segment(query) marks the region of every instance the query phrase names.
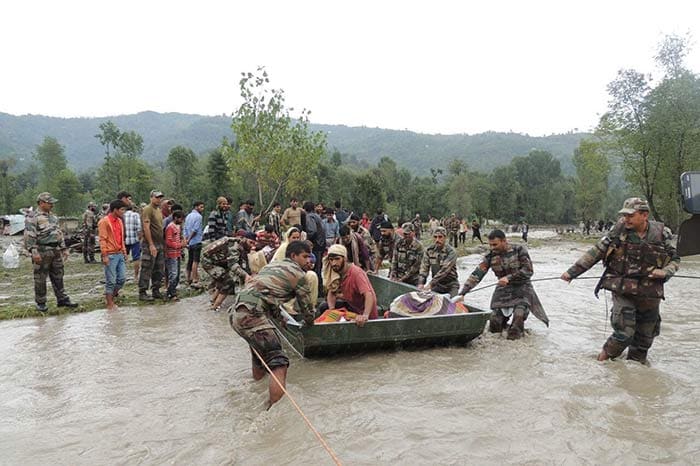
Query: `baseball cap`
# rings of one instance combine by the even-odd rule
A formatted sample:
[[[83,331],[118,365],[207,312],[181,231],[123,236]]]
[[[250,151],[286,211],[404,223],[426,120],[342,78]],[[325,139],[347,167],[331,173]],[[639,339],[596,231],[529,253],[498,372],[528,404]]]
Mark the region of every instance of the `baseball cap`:
[[[437,227],[434,232],[433,235],[434,236],[438,235],[445,236],[446,238],[447,234],[446,229],[443,227]]]
[[[638,197],[632,197],[634,198],[629,198],[624,201],[623,208],[617,213],[622,214],[632,214],[638,211],[649,211],[649,206],[647,201],[642,199]]]
[[[150,197],[163,197],[164,195],[161,191],[157,190],[152,190],[150,193]]]
[[[414,230],[413,224],[409,222],[407,222],[403,224],[401,228],[403,229],[404,233],[411,232],[415,231]]]
[[[41,192],[37,197],[37,202],[43,201],[44,202],[50,203],[52,204],[58,202],[58,200],[52,196],[49,192]]]

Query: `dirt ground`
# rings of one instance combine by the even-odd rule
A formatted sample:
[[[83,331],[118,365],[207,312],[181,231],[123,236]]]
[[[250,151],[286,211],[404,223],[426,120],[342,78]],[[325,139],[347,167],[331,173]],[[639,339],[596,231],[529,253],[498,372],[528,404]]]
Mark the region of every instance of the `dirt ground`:
[[[84,264],[82,254],[72,252],[64,266],[64,287],[73,302],[79,303],[78,308],[58,308],[49,281],[47,280],[48,297],[47,304],[49,308],[47,315],[55,315],[67,313],[85,312],[105,308],[104,299],[104,271],[102,263]],[[33,275],[31,259],[22,248],[23,240],[22,235],[11,236],[0,236],[0,254],[5,252],[11,241],[21,252],[19,268],[13,269],[0,268],[0,320],[45,315],[35,310]],[[116,303],[123,305],[139,306],[137,285],[133,281],[133,262],[127,261],[126,283]],[[180,298],[198,295],[201,291],[191,289],[182,282],[177,292]],[[99,262],[99,253],[96,258]]]

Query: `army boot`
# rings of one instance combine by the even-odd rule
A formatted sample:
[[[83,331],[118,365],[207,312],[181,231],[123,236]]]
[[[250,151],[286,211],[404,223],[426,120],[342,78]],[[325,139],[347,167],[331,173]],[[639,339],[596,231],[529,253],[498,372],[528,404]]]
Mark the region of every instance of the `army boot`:
[[[148,295],[146,291],[145,290],[143,291],[139,291],[139,301],[152,302],[154,301],[154,297]]]
[[[521,313],[515,312],[513,318],[513,322],[508,330],[507,339],[510,340],[515,340],[521,338],[523,334],[524,330],[524,318]]]

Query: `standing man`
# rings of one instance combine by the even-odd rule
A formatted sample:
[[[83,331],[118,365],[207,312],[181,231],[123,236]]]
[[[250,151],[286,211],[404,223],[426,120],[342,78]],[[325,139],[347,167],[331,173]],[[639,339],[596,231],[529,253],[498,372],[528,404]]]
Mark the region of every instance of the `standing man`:
[[[351,214],[348,219],[347,224],[350,228],[352,232],[356,233],[360,236],[364,243],[368,253],[368,265],[363,267],[367,271],[371,271],[374,264],[374,259],[378,254],[377,245],[369,231],[369,230],[361,225],[361,220],[357,214]],[[360,262],[364,265],[364,260]],[[341,231],[341,236],[344,236]],[[344,243],[347,247],[348,244]]]
[[[279,202],[275,202],[273,205],[271,210],[268,216],[268,220],[267,224],[272,226],[273,232],[278,236],[276,237],[281,238],[281,216],[280,212],[281,210],[281,206]]]
[[[255,233],[260,216],[253,213],[253,208],[255,204],[253,200],[246,200],[241,206],[241,208],[237,215],[236,224],[236,229],[245,231]]]
[[[281,219],[281,223],[285,226],[290,227],[288,226],[301,225],[302,223],[302,216],[301,209],[298,208],[298,200],[295,198],[291,198],[290,202],[290,206],[284,212]]]
[[[569,282],[580,275],[602,259],[606,268],[595,290],[596,295],[600,288],[612,291],[613,303],[611,318],[612,334],[607,340],[598,356],[599,361],[619,357],[628,347],[627,358],[644,364],[655,337],[659,335],[661,319],[659,312],[660,301],[664,296],[664,285],[680,268],[680,259],[671,241],[672,237],[670,230],[662,223],[649,220],[649,207],[647,201],[640,198],[630,198],[625,201],[621,210],[622,219],[568,270],[562,274],[561,279]]]
[[[56,298],[58,307],[67,307],[74,308],[79,305],[71,302],[69,296],[65,293],[63,281],[64,269],[64,262],[68,257],[68,250],[65,244],[64,235],[59,226],[57,217],[51,211],[57,200],[46,191],[37,196],[38,209],[28,214],[25,220],[25,231],[24,235],[25,247],[32,255],[36,309],[40,312],[47,312],[46,299],[47,301],[46,279],[48,274]]]
[[[255,239],[255,234],[241,230],[236,237],[225,237],[206,245],[202,252],[202,264],[204,271],[211,276],[215,291],[212,300],[212,309],[217,312],[226,297],[235,293],[236,284],[243,285],[251,279],[252,275],[248,259],[248,255],[252,248],[252,244]]]
[[[124,224],[125,240],[126,254],[131,254],[134,270],[134,281],[138,284],[141,261],[141,241],[143,238],[141,219],[141,215],[137,210],[137,206],[130,200],[127,204],[126,210],[122,219]]]
[[[342,208],[340,200],[336,200],[334,204],[335,208],[335,218],[337,222],[341,225],[345,223],[347,220],[350,214],[349,212]]]
[[[527,318],[530,311],[548,326],[548,319],[530,280],[533,273],[532,262],[525,246],[508,244],[504,231],[497,229],[490,232],[488,236],[490,251],[484,255],[480,263],[471,274],[460,291],[462,297],[470,291],[481,281],[490,268],[498,278],[497,286],[493,294],[490,307],[492,311],[489,324],[489,330],[493,333],[499,333],[506,328],[512,314],[513,320],[508,332],[507,339],[512,340],[521,338],[524,331],[524,322]]]
[[[445,294],[449,294],[454,297],[459,291],[459,284],[456,266],[457,256],[455,249],[446,243],[447,237],[447,233],[444,227],[437,227],[433,234],[434,243],[427,248],[423,256],[420,269],[418,285],[419,289],[432,291],[436,293]],[[427,278],[432,272],[432,280],[426,284]]]
[[[417,240],[420,240],[422,231],[422,221],[419,213],[416,213],[416,214],[412,222],[413,226],[413,231]]]
[[[216,208],[208,215],[208,230],[204,239],[210,241],[214,241],[227,236],[227,226],[226,215],[230,208],[229,203],[226,197],[221,196],[216,199]]]
[[[252,375],[255,380],[260,380],[266,373],[264,366],[252,348],[259,354],[280,383],[280,386],[270,376],[268,409],[283,396],[289,362],[271,319],[281,319],[279,308],[280,304],[296,298],[295,309],[301,313],[306,324],[314,325],[314,310],[311,304],[311,293],[306,278],[306,272],[304,268],[308,263],[311,252],[309,245],[301,241],[293,241],[288,245],[284,260],[273,262],[264,267],[238,294],[234,303],[228,310],[230,326],[250,344],[252,359]]]
[[[448,232],[449,236],[449,241],[455,249],[458,247],[459,234],[460,224],[460,219],[457,218],[455,213],[453,213],[449,218],[445,220],[445,227]]]
[[[93,202],[89,202],[87,208],[83,214],[82,220],[83,242],[83,255],[85,263],[95,263],[94,251],[95,249],[95,236],[97,225],[96,204]]]
[[[186,266],[187,283],[193,288],[198,289],[200,288],[198,268],[201,257],[203,234],[203,219],[202,214],[205,206],[203,201],[194,201],[192,210],[187,216],[184,223],[183,233],[188,249],[188,260]]]
[[[417,286],[419,283],[420,277],[419,273],[423,254],[423,247],[416,237],[413,223],[407,222],[402,225],[403,233],[403,238],[396,243],[390,270],[389,277],[392,280]]]
[[[303,209],[306,213],[306,226],[307,240],[312,241],[312,252],[317,259],[315,266],[315,271],[319,279],[319,288],[323,290],[323,280],[321,272],[322,262],[321,258],[323,257],[326,249],[326,235],[322,220],[315,211],[315,206],[313,202],[308,201],[303,204]]]
[[[126,209],[126,204],[122,201],[118,199],[111,202],[109,206],[109,213],[101,219],[98,225],[99,237],[102,262],[105,270],[105,299],[108,310],[117,310],[114,300],[118,295],[125,282],[125,265],[126,249],[124,241],[124,230],[123,219]]]
[[[325,217],[322,221],[323,223],[326,241],[326,245],[334,244],[336,240],[340,235],[339,230],[339,226],[341,222],[337,221],[334,217],[334,211],[330,207],[325,210]]]
[[[472,222],[471,226],[472,230],[472,236],[471,241],[473,242],[474,238],[477,238],[480,242],[482,245],[483,243],[480,232],[480,224],[475,218]]]
[[[377,245],[378,253],[375,259],[375,265],[374,270],[378,272],[381,267],[383,260],[386,259],[389,261],[390,267],[393,260],[393,256],[395,245],[402,238],[394,231],[393,224],[389,221],[385,221],[380,224],[380,239]]]
[[[146,301],[152,301],[156,299],[163,299],[160,288],[163,279],[164,267],[164,245],[163,218],[160,207],[164,194],[158,190],[152,190],[150,194],[150,203],[143,209],[142,216],[143,233],[144,239],[141,244],[141,268],[139,280],[139,300]],[[146,294],[150,284],[152,295]]]

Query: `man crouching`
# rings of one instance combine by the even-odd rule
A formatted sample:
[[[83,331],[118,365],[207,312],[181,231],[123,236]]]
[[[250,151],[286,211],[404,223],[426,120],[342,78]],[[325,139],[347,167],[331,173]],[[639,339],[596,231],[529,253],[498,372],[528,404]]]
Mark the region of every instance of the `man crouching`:
[[[314,310],[312,305],[310,287],[305,278],[306,272],[304,268],[312,251],[306,242],[294,241],[288,245],[284,260],[270,263],[261,269],[259,273],[252,278],[238,294],[234,303],[228,310],[231,327],[251,346],[253,379],[260,380],[265,374],[265,369],[259,358],[253,352],[253,348],[258,352],[272,373],[278,380],[279,384],[271,377],[269,381],[269,398],[268,409],[283,396],[289,360],[284,351],[271,319],[281,319],[279,305],[296,297],[296,310],[301,313],[307,325],[314,325]]]

